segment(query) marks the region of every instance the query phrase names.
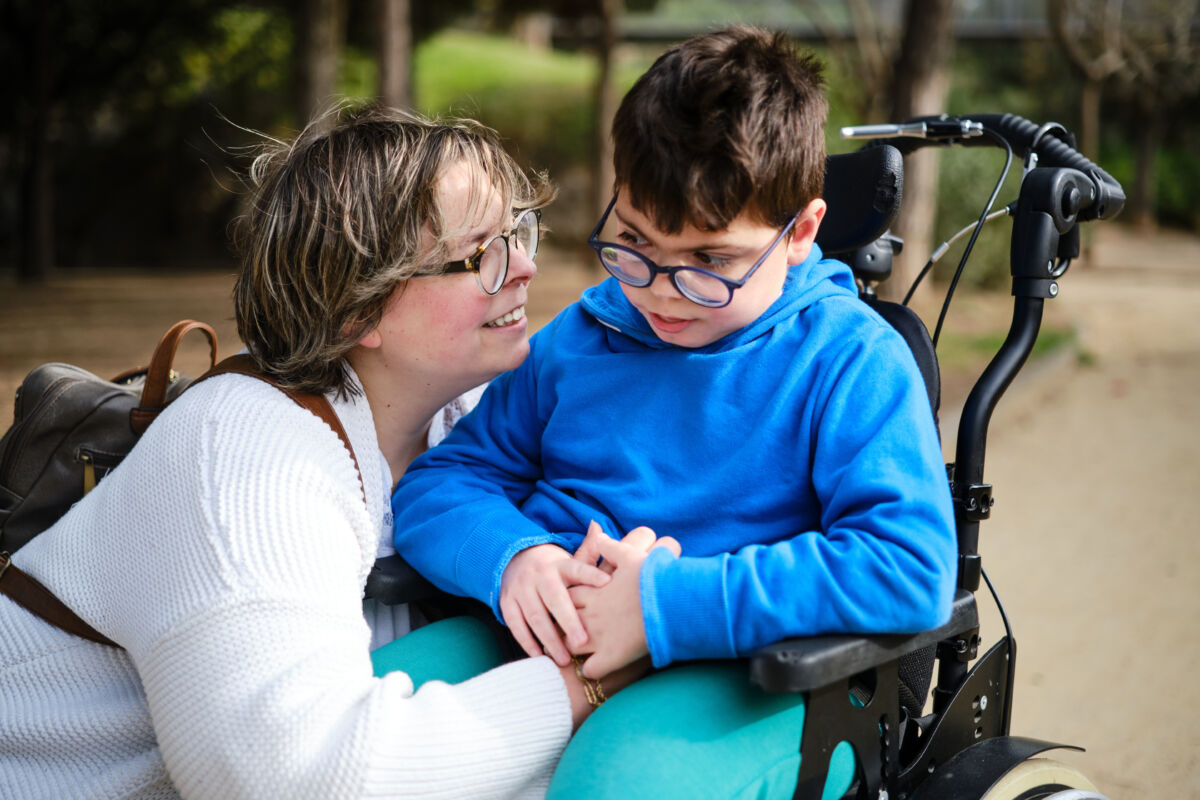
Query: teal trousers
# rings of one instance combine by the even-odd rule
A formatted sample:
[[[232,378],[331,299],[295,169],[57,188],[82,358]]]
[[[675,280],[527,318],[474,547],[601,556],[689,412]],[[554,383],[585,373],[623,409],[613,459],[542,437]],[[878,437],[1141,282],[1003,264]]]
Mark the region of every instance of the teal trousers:
[[[791,798],[800,765],[799,742],[805,711],[803,696],[768,694],[749,683],[744,662],[685,663],[652,674],[614,695],[592,714],[571,740],[556,770],[547,797],[554,799],[710,798]],[[503,662],[503,650],[482,623],[470,617],[455,617],[423,627],[371,653],[376,676],[399,669],[410,675],[416,687],[430,679],[459,683]],[[855,767],[851,748],[843,742],[834,752],[822,800],[837,800],[849,788]]]

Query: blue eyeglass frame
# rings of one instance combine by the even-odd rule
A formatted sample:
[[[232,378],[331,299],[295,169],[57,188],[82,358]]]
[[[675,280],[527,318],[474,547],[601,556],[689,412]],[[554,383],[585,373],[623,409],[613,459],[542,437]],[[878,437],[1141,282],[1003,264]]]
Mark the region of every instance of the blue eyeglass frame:
[[[667,274],[677,292],[690,301],[705,308],[721,308],[731,304],[735,290],[742,287],[752,276],[794,226],[797,214],[793,216],[765,251],[741,279],[731,279],[710,270],[693,266],[660,266],[636,250],[621,244],[602,241],[597,238],[604,226],[617,200],[615,193],[588,240],[589,246],[593,249],[605,270],[617,280],[628,285],[643,288],[651,285],[658,274]],[[723,302],[710,300],[697,295],[679,282],[677,275],[682,272],[694,272],[714,279],[725,285],[729,295]],[[618,274],[611,269],[601,254],[602,249],[614,248],[633,256],[645,264],[649,271],[649,277],[644,281],[633,280],[628,274]]]

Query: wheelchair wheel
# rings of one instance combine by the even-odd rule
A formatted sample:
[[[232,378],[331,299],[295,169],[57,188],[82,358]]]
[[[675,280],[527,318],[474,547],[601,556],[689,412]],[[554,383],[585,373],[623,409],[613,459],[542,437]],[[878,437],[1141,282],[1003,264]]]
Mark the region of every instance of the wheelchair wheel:
[[[984,794],[979,800],[1107,800],[1085,776],[1073,767],[1052,759],[1044,758],[1031,758],[1017,764]]]

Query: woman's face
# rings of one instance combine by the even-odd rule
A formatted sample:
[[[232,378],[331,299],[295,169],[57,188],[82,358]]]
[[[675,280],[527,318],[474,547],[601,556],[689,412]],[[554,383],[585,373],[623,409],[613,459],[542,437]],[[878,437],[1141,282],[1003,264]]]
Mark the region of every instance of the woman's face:
[[[522,363],[529,351],[525,309],[528,288],[537,266],[516,246],[510,248],[507,278],[497,294],[488,296],[479,287],[473,274],[459,273],[413,278],[397,289],[389,301],[378,328],[362,341],[366,346],[377,333],[379,352],[389,370],[401,369],[422,381],[419,385],[430,389],[444,387],[452,397]],[[500,193],[485,180],[473,214],[468,217],[472,181],[481,180],[467,163],[461,162],[447,169],[436,186],[440,204],[450,229],[457,231],[449,245],[449,261],[462,260],[474,254],[479,246],[497,234],[508,233],[514,223],[510,209],[504,207]],[[431,229],[424,234],[430,250],[435,239]]]

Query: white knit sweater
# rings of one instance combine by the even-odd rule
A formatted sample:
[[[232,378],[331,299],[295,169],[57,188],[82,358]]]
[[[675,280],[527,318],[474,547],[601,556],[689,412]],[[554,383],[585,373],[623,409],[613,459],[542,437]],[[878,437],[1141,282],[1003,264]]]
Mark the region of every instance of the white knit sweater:
[[[126,648],[119,650],[87,642],[49,626],[0,595],[0,798],[216,798],[499,797],[541,794],[571,732],[569,701],[558,671],[548,658],[526,659],[455,686],[432,681],[415,693],[406,674],[373,678],[361,597],[387,504],[374,426],[366,400],[334,403],[358,456],[368,491],[365,507],[353,464],[336,434],[277,390],[253,378],[227,374],[192,388],[160,416],[125,462],[60,521],[17,553],[13,562],[44,583],[91,625]]]

